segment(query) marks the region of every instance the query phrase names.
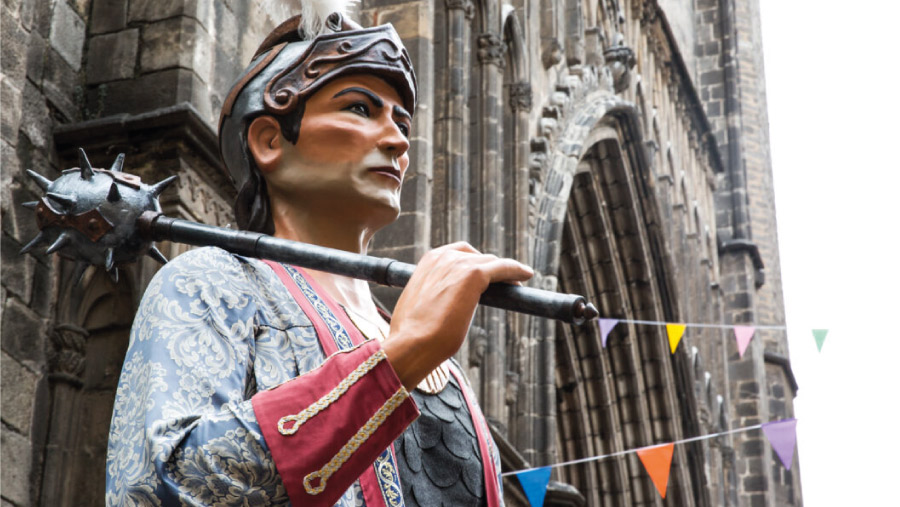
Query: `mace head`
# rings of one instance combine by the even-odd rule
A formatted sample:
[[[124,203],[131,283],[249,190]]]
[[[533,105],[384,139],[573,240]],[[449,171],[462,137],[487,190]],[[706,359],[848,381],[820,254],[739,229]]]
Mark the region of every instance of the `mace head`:
[[[137,228],[137,218],[146,211],[160,212],[158,196],[177,176],[172,176],[154,185],[143,184],[139,177],[121,171],[125,155],[120,153],[110,169],[101,169],[92,167],[83,149],[79,149],[79,167],[64,170],[58,179],[51,181],[30,170],[25,171],[46,193],[40,200],[22,204],[35,211],[39,232],[19,253],[24,254],[43,242],[49,244],[47,254],[56,252],[66,258],[88,264],[102,266],[117,279],[117,265],[132,262],[146,254],[163,263],[167,260],[153,245],[152,241],[142,238]]]

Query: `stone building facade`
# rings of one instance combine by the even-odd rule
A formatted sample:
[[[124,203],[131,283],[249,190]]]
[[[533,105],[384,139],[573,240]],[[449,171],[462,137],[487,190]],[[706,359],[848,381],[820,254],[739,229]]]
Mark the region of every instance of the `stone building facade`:
[[[432,246],[462,239],[487,252],[514,257],[535,267],[534,286],[587,295],[606,317],[644,321],[780,324],[784,322],[769,149],[758,4],[757,0],[361,0],[354,16],[365,25],[393,22],[409,50],[419,77],[421,101],[415,112],[410,169],[403,187],[403,215],[377,238],[374,253],[413,262]],[[0,146],[2,153],[2,505],[101,505],[106,439],[115,388],[134,311],[157,266],[152,259],[121,269],[118,283],[92,267],[80,281],[71,262],[37,253],[16,254],[37,231],[31,211],[17,205],[35,199],[41,190],[23,173],[29,168],[51,179],[76,164],[75,149],[83,146],[95,166],[108,167],[117,153],[126,152],[126,170],[152,182],[177,173],[177,183],[161,197],[165,214],[222,225],[232,222],[230,189],[218,160],[214,127],[225,93],[260,41],[276,22],[256,1],[237,0],[3,0]],[[620,323],[603,348],[597,326],[578,327],[482,308],[459,357],[472,377],[508,470],[610,453],[791,417],[796,388],[783,331],[759,331],[741,360],[728,329],[690,328],[675,353],[670,355],[664,327]],[[676,446],[666,500],[661,500],[635,454],[554,469],[547,505],[801,505],[799,465],[784,470],[760,432],[747,432]],[[504,491],[510,506],[527,503],[517,481],[507,480]],[[399,294],[380,288],[376,295],[389,307]],[[186,247],[162,244],[170,259]]]

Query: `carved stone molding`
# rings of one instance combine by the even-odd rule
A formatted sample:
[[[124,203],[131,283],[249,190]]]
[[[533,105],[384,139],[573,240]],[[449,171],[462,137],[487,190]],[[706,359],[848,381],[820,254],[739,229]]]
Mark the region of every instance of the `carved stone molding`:
[[[544,44],[544,48],[542,52],[542,62],[545,69],[549,69],[562,61],[563,55],[563,45],[555,38]]]
[[[464,11],[466,18],[470,20],[474,18],[475,10],[473,2],[470,0],[445,0],[445,5],[448,11],[453,10],[460,10]]]
[[[488,32],[478,36],[478,59],[481,64],[493,64],[497,66],[501,69],[505,67],[505,54],[507,50],[507,45],[497,34]]]
[[[604,52],[604,56],[607,66],[610,70],[613,80],[613,84],[615,92],[619,93],[627,89],[631,81],[631,69],[636,65],[636,59],[634,51],[629,47],[624,44],[624,38],[621,34],[617,34],[616,39],[616,44],[608,48]]]
[[[470,329],[468,339],[470,346],[469,367],[480,367],[483,363],[487,345],[487,331],[481,327],[473,325]]]
[[[80,387],[82,383],[81,376],[85,368],[85,353],[86,341],[89,335],[88,331],[78,326],[70,324],[58,324],[50,335],[51,348],[48,352],[48,361],[51,378],[64,381]]]
[[[531,84],[528,82],[520,82],[509,85],[509,103],[511,108],[514,112],[523,111],[530,111],[533,104],[533,94]]]

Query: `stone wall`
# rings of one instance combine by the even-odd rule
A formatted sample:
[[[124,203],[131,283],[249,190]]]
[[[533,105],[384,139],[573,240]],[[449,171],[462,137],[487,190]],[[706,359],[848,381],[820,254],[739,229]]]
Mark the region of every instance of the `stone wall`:
[[[487,252],[515,257],[536,267],[535,287],[584,293],[607,317],[690,322],[783,322],[756,0],[653,1],[513,0],[504,3],[466,0],[362,0],[353,14],[365,25],[393,22],[411,54],[420,87],[400,219],[377,237],[372,253],[414,262],[431,246],[462,239]],[[0,144],[2,171],[2,494],[4,505],[75,505],[100,503],[106,426],[132,314],[157,266],[151,259],[121,270],[118,286],[100,269],[90,268],[81,280],[73,263],[37,253],[16,254],[37,231],[30,211],[17,205],[40,194],[25,168],[51,178],[75,164],[75,148],[83,147],[96,167],[107,167],[119,152],[126,152],[126,170],[154,182],[175,173],[180,179],[162,199],[166,214],[223,225],[233,221],[229,205],[234,195],[218,161],[215,127],[224,94],[276,21],[255,2],[232,0],[93,0],[4,0],[2,58]],[[795,391],[783,335],[762,332],[740,360],[729,331],[691,329],[673,356],[661,328],[621,325],[604,349],[595,326],[577,328],[489,309],[479,309],[467,344],[458,355],[479,393],[507,469],[543,464],[698,435],[789,416]],[[799,477],[776,463],[762,436],[754,433],[676,448],[669,495],[683,505],[800,504]],[[635,456],[554,471],[548,505],[657,504],[657,495]],[[517,481],[506,481],[508,504],[526,504]],[[378,299],[391,307],[399,292],[377,288]],[[171,258],[187,247],[165,244],[160,249]]]

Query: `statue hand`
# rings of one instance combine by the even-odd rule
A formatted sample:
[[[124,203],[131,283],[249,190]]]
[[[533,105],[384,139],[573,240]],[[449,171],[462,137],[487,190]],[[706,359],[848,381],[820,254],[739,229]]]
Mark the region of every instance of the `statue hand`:
[[[392,316],[390,335],[383,345],[384,351],[403,384],[408,388],[413,388],[429,373],[458,350],[463,343],[480,297],[490,283],[499,282],[516,283],[530,279],[533,275],[532,269],[516,261],[480,253],[467,243],[461,242],[440,247],[430,251],[419,262],[409,282],[403,291]]]

